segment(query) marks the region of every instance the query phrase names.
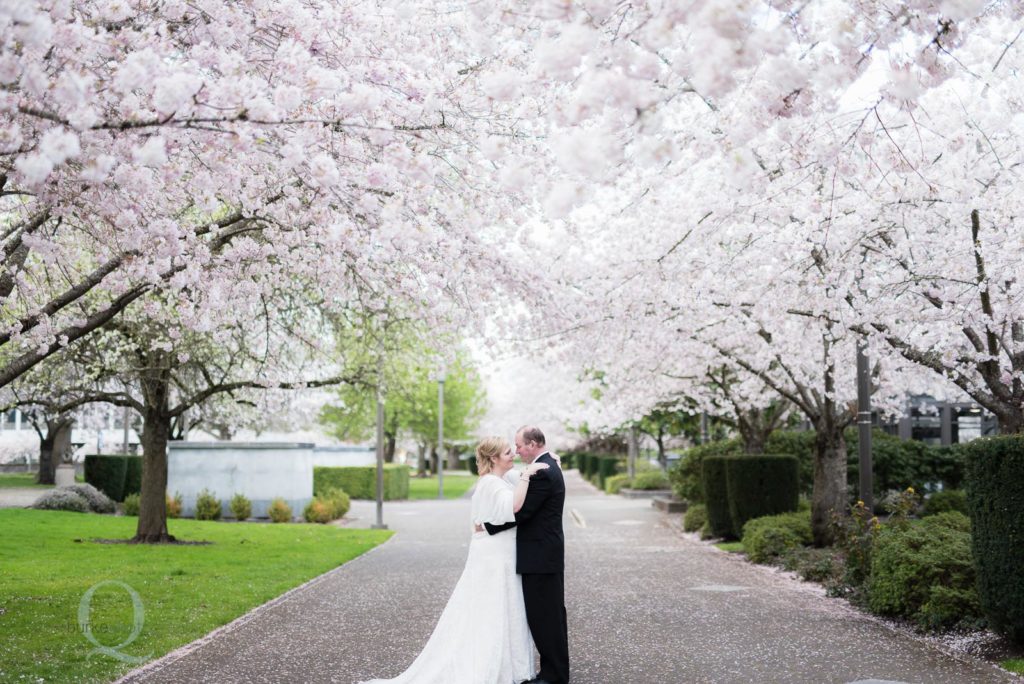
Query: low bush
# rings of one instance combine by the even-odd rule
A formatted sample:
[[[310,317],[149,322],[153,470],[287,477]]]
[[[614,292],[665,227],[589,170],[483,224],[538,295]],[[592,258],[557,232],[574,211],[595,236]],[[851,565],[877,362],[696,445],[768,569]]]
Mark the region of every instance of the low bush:
[[[631,488],[639,490],[647,490],[668,489],[670,485],[667,475],[660,470],[655,469],[638,473],[631,483]]]
[[[598,458],[598,468],[595,474],[597,478],[596,486],[600,489],[604,489],[604,485],[607,479],[617,474],[624,464],[623,460],[616,456],[602,456]]]
[[[313,498],[306,506],[303,512],[303,516],[306,522],[325,524],[331,520],[331,506],[326,502],[318,498]]]
[[[838,584],[842,574],[842,565],[836,554],[835,550],[831,548],[819,548],[804,546],[800,546],[791,549],[778,559],[784,569],[797,573],[803,580],[821,583],[830,588]]]
[[[622,488],[629,488],[632,480],[625,473],[608,477],[605,482],[605,492],[609,494],[618,494]]]
[[[126,496],[122,506],[124,515],[138,517],[140,510],[140,494],[131,494]]]
[[[331,515],[332,519],[339,519],[345,516],[350,509],[350,498],[347,493],[339,489],[331,489],[326,492],[323,498],[331,505]]]
[[[687,532],[699,532],[707,523],[707,510],[705,504],[693,504],[688,507],[683,517],[683,529]]]
[[[858,501],[855,505],[851,506],[849,516],[833,512],[831,522],[834,534],[836,548],[842,559],[842,577],[830,593],[834,595],[847,597],[855,604],[862,605],[865,599],[865,586],[871,573],[871,562],[875,540],[882,527],[878,520],[862,501]]]
[[[347,467],[314,467],[313,493],[315,497],[330,489],[340,489],[355,499],[376,499],[376,466],[349,466]],[[409,468],[403,465],[385,464],[383,470],[384,481],[383,496],[385,500],[407,499],[409,495]]]
[[[283,523],[292,521],[292,511],[290,506],[281,498],[275,498],[268,508],[268,515],[272,522],[277,523]]]
[[[886,525],[878,534],[872,556],[870,577],[867,583],[868,608],[880,615],[908,618],[924,629],[944,629],[960,625],[977,626],[982,616],[976,585],[976,575],[971,556],[970,520],[960,512],[946,512],[902,525]]]
[[[204,488],[198,495],[196,500],[194,516],[196,520],[219,520],[222,513],[222,508],[220,500],[211,492]]]
[[[232,498],[228,506],[236,520],[243,521],[251,517],[252,513],[252,505],[250,500],[241,493],[236,493]]]
[[[745,550],[751,560],[758,563],[773,563],[796,548],[813,543],[810,514],[806,512],[792,512],[783,514],[760,517],[749,520],[743,527],[742,541]]]
[[[109,514],[115,512],[115,505],[113,501],[103,493],[91,485],[84,483],[70,485],[60,488],[62,489],[75,492],[84,498],[87,502],[91,511],[96,513]]]
[[[89,502],[81,495],[76,492],[64,488],[60,488],[47,492],[41,496],[32,504],[32,508],[43,510],[52,510],[78,512],[86,513],[90,511]]]
[[[173,519],[180,518],[183,507],[183,500],[182,495],[177,491],[174,496],[166,495],[166,505],[167,517]]]
[[[968,513],[966,492],[963,490],[950,489],[936,492],[927,497],[924,503],[921,515],[926,516],[935,515],[939,513],[954,511],[967,515]]]

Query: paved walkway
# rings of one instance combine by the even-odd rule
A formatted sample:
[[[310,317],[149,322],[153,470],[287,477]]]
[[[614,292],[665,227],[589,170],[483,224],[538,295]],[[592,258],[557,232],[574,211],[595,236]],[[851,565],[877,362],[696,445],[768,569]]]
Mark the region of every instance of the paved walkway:
[[[898,632],[823,595],[817,588],[679,536],[646,501],[603,496],[570,472],[565,524],[568,548],[566,582],[573,684],[795,682],[820,684],[878,680],[927,684],[1009,682],[1020,681],[983,662],[947,656],[923,640]],[[385,522],[399,533],[384,545],[156,663],[127,675],[125,682],[354,682],[376,676],[394,676],[405,668],[424,645],[460,573],[467,552],[469,501],[396,502],[385,506]],[[356,501],[351,514],[357,527],[369,525],[375,512],[372,504]],[[474,644],[451,644],[468,652]]]
[[[41,496],[49,490],[41,487],[33,488],[12,487],[10,488],[0,488],[0,508],[20,508],[28,506],[32,504]]]

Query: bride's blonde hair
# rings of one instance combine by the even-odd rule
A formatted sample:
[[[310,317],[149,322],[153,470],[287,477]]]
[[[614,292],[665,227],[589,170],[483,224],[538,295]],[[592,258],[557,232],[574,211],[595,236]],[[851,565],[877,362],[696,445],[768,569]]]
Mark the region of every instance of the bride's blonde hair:
[[[494,464],[492,459],[501,456],[510,446],[509,442],[502,437],[492,436],[482,439],[476,449],[476,461],[478,473],[481,476],[489,473],[492,469]]]

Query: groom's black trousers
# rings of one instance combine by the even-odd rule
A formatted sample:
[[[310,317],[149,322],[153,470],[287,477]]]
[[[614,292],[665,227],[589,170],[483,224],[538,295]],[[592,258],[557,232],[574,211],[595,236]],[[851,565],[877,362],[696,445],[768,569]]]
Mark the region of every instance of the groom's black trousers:
[[[569,663],[566,612],[564,602],[564,573],[546,573],[544,574],[521,574],[527,620],[536,647],[540,655],[540,671],[537,677],[553,684],[569,684]]]

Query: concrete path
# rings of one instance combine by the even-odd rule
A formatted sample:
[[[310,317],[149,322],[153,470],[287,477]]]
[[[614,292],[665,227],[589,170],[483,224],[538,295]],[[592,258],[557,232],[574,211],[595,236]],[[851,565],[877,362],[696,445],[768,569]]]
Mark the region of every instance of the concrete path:
[[[32,504],[41,496],[45,493],[51,490],[42,487],[32,488],[13,487],[11,488],[0,488],[0,508],[21,508],[26,507]]]
[[[646,501],[604,496],[570,472],[565,524],[567,543],[567,599],[573,684],[790,682],[835,683],[878,681],[948,684],[1020,681],[984,662],[950,657],[924,641],[892,629],[822,594],[820,589],[682,537]],[[399,533],[386,544],[163,659],[127,675],[124,682],[351,682],[401,673],[424,645],[461,571],[467,551],[469,504],[467,500],[394,503],[385,506],[385,522]],[[355,526],[367,526],[375,515],[372,503],[356,502],[351,513]],[[472,643],[451,645],[469,652]]]

